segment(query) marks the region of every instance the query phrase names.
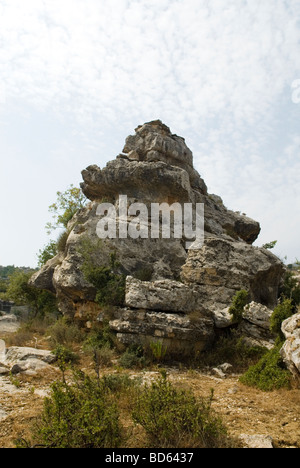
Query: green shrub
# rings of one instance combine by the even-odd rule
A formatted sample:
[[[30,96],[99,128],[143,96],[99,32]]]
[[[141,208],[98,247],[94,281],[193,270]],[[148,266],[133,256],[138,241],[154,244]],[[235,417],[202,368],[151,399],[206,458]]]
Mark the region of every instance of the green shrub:
[[[114,336],[110,329],[108,321],[105,321],[102,327],[97,327],[90,331],[84,342],[84,347],[83,345],[84,350],[93,352],[96,349],[101,349],[103,346],[107,346],[113,349],[114,345]]]
[[[58,345],[52,352],[56,357],[58,366],[62,373],[63,379],[64,382],[65,380],[65,373],[69,367],[70,368],[73,364],[76,364],[79,360],[79,356],[71,350],[68,348],[62,345]]]
[[[292,316],[294,312],[294,308],[292,304],[292,300],[290,299],[286,299],[278,305],[274,310],[270,320],[270,329],[273,333],[278,334],[280,339],[283,340],[285,339],[281,329],[282,323],[283,321]]]
[[[242,320],[243,316],[244,307],[247,305],[248,301],[249,295],[248,291],[244,290],[241,290],[237,292],[232,301],[232,305],[229,309],[229,313],[233,316],[232,320],[234,321],[232,322],[239,322]]]
[[[30,314],[31,318],[40,317],[57,312],[57,307],[56,298],[54,294],[48,291],[38,289],[28,283],[35,270],[25,271],[16,269],[9,279],[9,284],[6,293],[7,299],[12,300],[18,306],[28,306],[30,310]]]
[[[225,446],[228,442],[225,428],[220,419],[213,412],[211,408],[211,398],[198,401],[190,392],[176,389],[163,375],[159,380],[144,388],[138,397],[133,412],[133,420],[137,423],[143,426],[149,438],[149,442],[152,447],[168,448],[189,447],[203,447],[212,448]]]
[[[249,346],[246,342],[245,337],[241,336],[237,330],[229,330],[227,336],[222,336],[216,341],[211,349],[201,354],[201,366],[217,367],[225,362],[232,364],[234,372],[242,372],[249,368],[249,366],[255,364],[267,352],[266,348],[258,346]]]
[[[100,369],[102,367],[108,367],[112,365],[112,360],[114,356],[114,351],[110,348],[111,347],[107,344],[102,347],[103,348],[95,349],[94,350],[94,360],[96,365],[96,369]]]
[[[153,267],[151,266],[149,267],[141,268],[134,273],[134,276],[135,278],[140,280],[141,281],[151,281],[153,273]]]
[[[120,393],[125,391],[126,392],[139,384],[140,382],[138,378],[132,378],[127,374],[108,374],[103,376],[102,380],[104,385],[108,389],[113,393]]]
[[[77,375],[74,383],[69,384],[65,382],[55,382],[51,388],[51,395],[45,399],[44,408],[41,420],[33,435],[33,444],[43,446],[49,448],[115,448],[119,447],[122,439],[122,430],[119,419],[119,412],[117,406],[111,399],[111,395],[106,389],[102,381],[94,380],[82,375]],[[28,442],[21,444],[21,445],[30,446]]]
[[[48,331],[51,338],[52,343],[55,345],[64,345],[68,346],[74,343],[81,343],[86,335],[75,323],[69,322],[67,318],[63,317],[58,319],[55,324],[50,327]]]
[[[264,391],[271,391],[277,389],[290,387],[291,375],[285,367],[282,359],[280,355],[280,350],[283,343],[281,342],[272,349],[266,353],[256,365],[250,367],[246,373],[239,380],[246,385],[258,388]]]
[[[300,305],[300,285],[296,278],[295,277],[293,272],[288,270],[285,274],[283,283],[279,289],[279,293],[282,298],[287,298],[292,300],[292,304],[296,307],[298,305]]]
[[[144,355],[144,351],[142,347],[138,346],[133,346],[126,349],[126,350],[121,356],[119,360],[119,364],[124,368],[127,369],[136,368],[134,367],[143,368],[147,365],[147,360]]]

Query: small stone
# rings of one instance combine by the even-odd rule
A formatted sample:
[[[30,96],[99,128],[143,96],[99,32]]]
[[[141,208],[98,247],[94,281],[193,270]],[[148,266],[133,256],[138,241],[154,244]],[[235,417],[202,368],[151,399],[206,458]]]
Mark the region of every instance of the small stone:
[[[212,371],[215,375],[216,376],[219,378],[224,379],[226,378],[226,376],[223,371],[219,368],[213,368]]]
[[[269,449],[273,449],[273,441],[272,437],[265,435],[260,435],[258,434],[254,435],[242,434],[241,433],[240,438],[245,445],[244,449],[245,448],[258,448]]]
[[[7,375],[8,375],[10,371],[9,370],[9,369],[5,367],[1,367],[0,365],[0,376]]]
[[[225,373],[229,371],[233,366],[231,364],[227,363],[223,363],[222,365],[218,366],[218,367],[221,371]]]

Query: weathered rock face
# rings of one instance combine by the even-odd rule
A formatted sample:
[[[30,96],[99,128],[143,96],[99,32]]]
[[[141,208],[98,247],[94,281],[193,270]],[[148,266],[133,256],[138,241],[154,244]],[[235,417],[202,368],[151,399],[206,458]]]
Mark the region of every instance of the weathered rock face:
[[[207,317],[204,317],[199,314],[196,319],[192,319],[183,314],[152,311],[144,309],[135,310],[129,309],[121,309],[115,313],[115,317],[109,321],[111,330],[115,331],[120,342],[126,345],[134,344],[148,346],[155,341],[161,341],[169,353],[175,355],[190,355],[196,352],[200,352],[212,343],[215,335],[214,332],[213,320]],[[102,318],[100,313],[99,321]]]
[[[96,246],[91,255],[93,262],[100,266],[107,266],[112,252],[116,254],[120,273],[127,275],[125,304],[128,309],[120,309],[118,317],[111,320],[110,325],[123,342],[154,339],[161,339],[176,342],[176,348],[191,349],[196,342],[199,349],[211,343],[215,327],[231,326],[228,316],[228,308],[235,293],[242,288],[249,291],[251,300],[271,308],[276,304],[278,287],[283,271],[283,264],[269,251],[251,246],[260,233],[260,224],[245,216],[227,209],[219,196],[209,194],[205,183],[193,166],[193,156],[184,139],[171,133],[170,129],[159,121],[153,121],[138,127],[134,135],[127,138],[122,154],[101,169],[97,165],[90,166],[82,172],[83,179],[82,190],[92,203],[78,212],[70,223],[70,231],[65,251],[50,261],[33,277],[32,282],[36,287],[49,289],[56,292],[62,313],[82,316],[95,298],[96,290],[84,277],[81,268],[83,260],[79,247],[83,239],[87,239]],[[205,204],[204,245],[197,250],[187,250],[185,238],[142,238],[114,238],[99,240],[96,233],[99,220],[97,209],[99,203],[109,202],[115,207],[116,233],[127,227],[135,217],[129,213],[125,220],[120,214],[120,195],[126,196],[127,207],[133,203],[142,203],[149,209],[151,203]],[[150,213],[143,226],[150,232],[151,222]],[[199,319],[190,321],[189,314]],[[147,281],[137,280],[146,277]]]
[[[184,284],[183,283],[171,280],[159,280],[151,282],[147,281],[141,281],[132,277],[128,276],[126,282],[126,286],[125,305],[131,308],[136,309],[167,311],[171,311],[175,313],[190,313],[201,309],[201,303],[197,294],[197,290]]]
[[[286,340],[281,350],[281,355],[284,361],[288,368],[294,376],[297,381],[300,382],[300,313],[298,313],[285,320],[282,324],[282,331],[286,339]]]
[[[190,250],[186,261],[182,268],[182,279],[186,284],[197,285],[203,290],[203,294],[206,296],[207,306],[214,309],[221,310],[229,304],[233,296],[237,290],[244,289],[249,291],[251,300],[265,305],[271,308],[276,305],[279,282],[282,274],[283,268],[281,261],[267,250],[255,247],[243,242],[231,241],[221,237],[206,237],[205,244],[201,250]]]

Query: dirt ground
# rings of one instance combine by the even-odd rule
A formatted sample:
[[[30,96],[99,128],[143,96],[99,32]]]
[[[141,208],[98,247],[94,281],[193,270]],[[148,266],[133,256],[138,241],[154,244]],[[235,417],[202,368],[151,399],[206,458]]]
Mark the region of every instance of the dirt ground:
[[[192,370],[180,370],[173,368],[168,370],[170,380],[176,382],[181,386],[192,390],[196,395],[209,397],[212,387],[214,391],[213,407],[222,418],[228,429],[230,435],[238,437],[242,434],[253,435],[258,434],[272,437],[274,448],[300,448],[300,390],[281,390],[267,393],[244,386],[238,380],[238,376],[230,376],[225,379],[221,379]],[[8,377],[0,377],[0,448],[15,448],[15,439],[20,438],[30,439],[30,429],[36,417],[42,410],[43,402],[52,381],[60,378],[60,372],[54,367],[47,375],[23,376],[13,380]],[[143,372],[144,381],[151,380],[160,374],[157,370]],[[110,368],[109,372],[117,372]]]

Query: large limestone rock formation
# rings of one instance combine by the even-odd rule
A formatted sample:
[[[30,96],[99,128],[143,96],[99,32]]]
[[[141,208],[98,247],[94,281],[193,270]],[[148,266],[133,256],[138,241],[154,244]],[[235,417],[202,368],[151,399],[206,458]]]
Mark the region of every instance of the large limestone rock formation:
[[[83,239],[87,239],[96,246],[91,255],[93,262],[100,266],[109,265],[110,255],[114,251],[119,265],[119,271],[127,276],[126,285],[125,307],[116,310],[110,321],[111,328],[124,343],[137,342],[141,343],[158,338],[174,344],[177,350],[199,350],[212,342],[215,328],[224,323],[222,318],[234,295],[239,289],[248,289],[250,301],[272,308],[277,302],[278,286],[283,273],[283,266],[279,259],[270,252],[252,245],[260,233],[259,223],[245,216],[227,209],[219,196],[208,193],[206,184],[193,166],[193,156],[184,139],[171,133],[170,129],[160,121],[153,121],[138,127],[133,135],[128,137],[122,153],[102,169],[94,165],[82,171],[82,190],[91,203],[77,213],[70,223],[70,231],[65,250],[45,265],[32,279],[32,285],[56,292],[61,312],[84,319],[89,315],[96,315],[102,310],[94,304],[96,290],[85,278],[81,270],[83,259],[79,246]],[[186,238],[118,238],[99,241],[96,232],[99,219],[97,212],[98,205],[105,202],[113,204],[118,214],[120,200],[119,195],[127,195],[127,205],[140,202],[150,209],[150,203],[204,204],[205,214],[205,242],[199,250],[187,249]],[[125,229],[135,217],[131,216],[124,220],[116,214],[117,229]],[[150,216],[145,223],[147,230],[152,226]]]

